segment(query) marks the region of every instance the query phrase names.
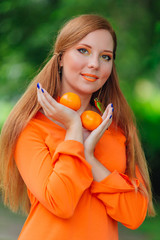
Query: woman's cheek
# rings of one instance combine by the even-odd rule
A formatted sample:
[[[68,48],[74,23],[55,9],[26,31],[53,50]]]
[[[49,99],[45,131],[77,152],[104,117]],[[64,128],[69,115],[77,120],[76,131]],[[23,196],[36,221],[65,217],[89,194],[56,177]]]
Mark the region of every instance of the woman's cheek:
[[[85,65],[85,58],[83,57],[74,57],[72,61],[72,66],[73,64],[74,69],[79,70],[81,70]]]
[[[104,72],[105,70],[105,74],[107,78],[111,75],[113,64],[111,63],[105,68]]]
[[[108,69],[104,69],[103,73],[102,74],[102,78],[103,80],[107,80],[109,77],[111,73],[111,69],[110,68]]]

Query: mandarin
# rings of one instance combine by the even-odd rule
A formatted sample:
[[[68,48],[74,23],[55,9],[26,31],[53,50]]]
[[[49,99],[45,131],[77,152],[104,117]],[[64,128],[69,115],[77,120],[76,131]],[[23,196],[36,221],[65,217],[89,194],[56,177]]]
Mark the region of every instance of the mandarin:
[[[85,111],[81,114],[81,119],[83,127],[91,131],[97,128],[102,122],[102,117],[96,112],[89,110]]]
[[[76,111],[81,107],[81,102],[80,98],[77,94],[70,92],[66,92],[68,93],[63,94],[59,100],[59,104],[60,103]]]

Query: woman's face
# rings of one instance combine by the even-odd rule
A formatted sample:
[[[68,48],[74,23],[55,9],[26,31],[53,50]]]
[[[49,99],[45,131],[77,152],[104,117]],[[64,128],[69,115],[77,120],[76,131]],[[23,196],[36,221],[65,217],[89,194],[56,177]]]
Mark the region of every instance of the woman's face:
[[[91,32],[87,35],[75,45],[64,53],[61,60],[61,66],[63,67],[62,74],[62,94],[70,91],[74,92],[78,94],[91,94],[96,91],[102,87],[109,77],[111,73],[113,64],[113,45],[114,45],[112,37],[109,31],[102,29]]]

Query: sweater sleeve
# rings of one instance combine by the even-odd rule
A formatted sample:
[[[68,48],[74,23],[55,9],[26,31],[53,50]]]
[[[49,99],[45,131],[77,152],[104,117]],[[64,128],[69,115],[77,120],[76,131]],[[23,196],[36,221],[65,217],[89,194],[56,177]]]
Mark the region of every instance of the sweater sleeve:
[[[143,180],[137,167],[136,168],[136,178],[132,182],[127,175],[119,172],[118,169],[114,169],[109,176],[108,176],[100,182],[93,181],[91,185],[91,193],[101,201],[102,201],[106,208],[106,211],[108,215],[117,221],[121,222],[122,224],[131,229],[135,229],[139,227],[144,220],[146,216],[148,204],[148,200],[146,196],[142,192],[140,189],[140,184],[144,184]],[[118,162],[118,164],[121,164],[122,158],[126,158],[125,154],[121,154],[125,151],[125,143],[121,141],[119,144],[117,140],[114,145],[114,149],[119,149],[112,154],[113,150],[110,148],[107,152],[110,156],[109,162],[113,163],[114,166],[114,162]]]
[[[30,124],[23,130],[17,142],[15,152],[15,160],[20,173],[28,189],[41,204],[51,212],[57,216],[63,218],[68,218],[72,216],[77,204],[83,193],[90,185],[93,179],[91,171],[91,167],[87,161],[85,161],[83,144],[79,142],[72,140],[63,141],[59,143],[52,157],[48,147],[45,142],[38,129],[37,129]]]

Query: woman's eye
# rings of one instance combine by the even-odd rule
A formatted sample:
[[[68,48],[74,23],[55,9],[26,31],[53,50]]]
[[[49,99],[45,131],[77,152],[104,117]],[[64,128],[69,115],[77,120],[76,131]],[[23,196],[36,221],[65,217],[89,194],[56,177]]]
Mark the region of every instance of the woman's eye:
[[[103,60],[104,59],[106,61],[112,60],[110,59],[112,58],[108,55],[103,55],[101,56]]]
[[[88,50],[84,48],[78,48],[80,49],[76,49],[81,53],[87,55],[89,54]]]

